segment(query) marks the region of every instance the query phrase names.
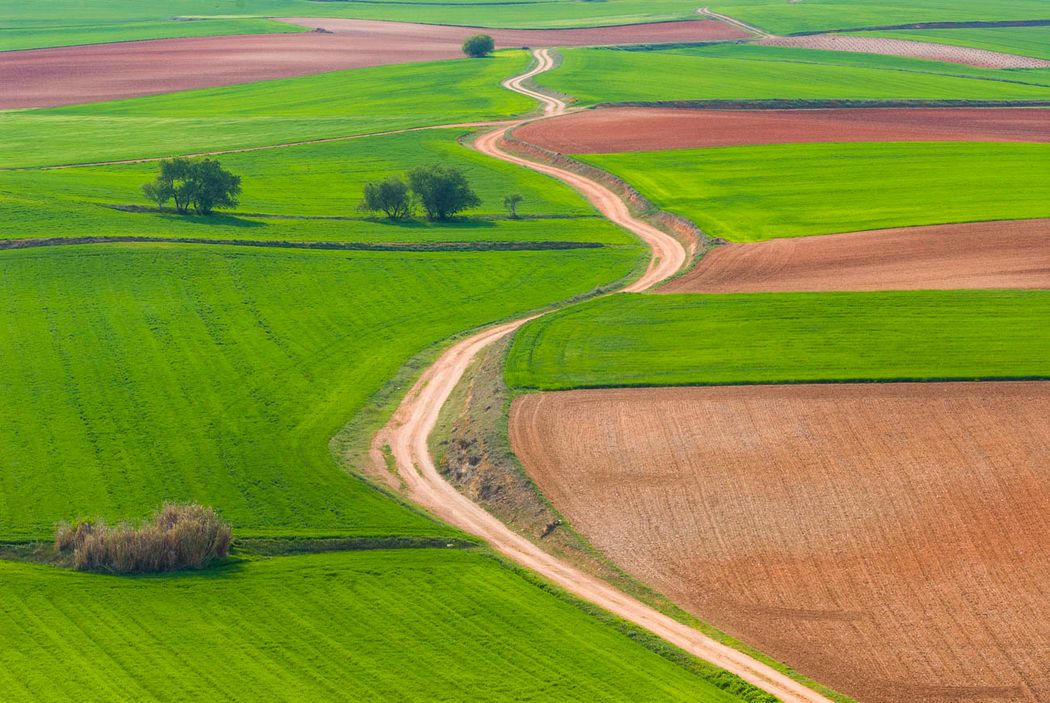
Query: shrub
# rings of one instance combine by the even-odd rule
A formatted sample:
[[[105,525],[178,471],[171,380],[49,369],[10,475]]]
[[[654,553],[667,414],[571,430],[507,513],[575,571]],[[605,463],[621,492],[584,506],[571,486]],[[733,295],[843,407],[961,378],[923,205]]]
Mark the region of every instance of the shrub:
[[[466,39],[463,45],[463,51],[468,57],[475,58],[482,58],[492,53],[495,48],[495,43],[491,36],[483,34],[477,34]]]
[[[241,191],[241,178],[222,168],[218,160],[210,159],[194,161],[184,158],[163,159],[160,163],[160,173],[154,181],[142,186],[144,196],[161,207],[170,200],[174,200],[176,210],[184,215],[192,206],[199,215],[211,214],[215,208],[235,207],[238,202],[236,197]]]
[[[82,520],[72,525],[63,522],[56,530],[55,547],[62,553],[72,552],[72,565],[77,570],[128,573],[166,572],[184,569],[199,569],[228,554],[232,536],[231,528],[212,509],[195,504],[177,504],[167,503],[148,521],[137,527],[125,522],[110,528],[101,520]]]
[[[409,182],[413,192],[425,211],[427,218],[431,220],[446,220],[464,210],[481,204],[480,199],[470,187],[464,174],[457,169],[435,165],[435,166],[417,168],[408,173]]]
[[[373,212],[383,211],[388,218],[397,220],[404,219],[412,214],[412,202],[407,184],[399,176],[391,176],[383,181],[366,183],[364,190],[364,196],[358,210]]]

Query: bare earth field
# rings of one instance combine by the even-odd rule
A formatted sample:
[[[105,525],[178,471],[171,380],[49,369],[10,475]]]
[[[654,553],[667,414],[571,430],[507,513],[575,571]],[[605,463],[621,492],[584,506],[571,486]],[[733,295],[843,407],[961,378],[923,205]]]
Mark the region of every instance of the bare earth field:
[[[765,38],[760,43],[765,45],[901,56],[968,65],[978,67],[1003,69],[1042,68],[1050,66],[1050,61],[1000,52],[937,43],[872,37],[826,34],[818,35],[782,37],[777,36]]]
[[[704,619],[833,688],[870,703],[914,703],[918,701],[1050,701],[1050,555],[1046,523],[1050,501],[1050,383],[953,383],[625,389],[538,394],[519,398],[511,408],[511,446],[544,493],[594,545],[631,573]]]
[[[715,248],[689,273],[659,289],[660,293],[701,293],[904,290],[919,289],[1050,288],[1050,220],[1042,219],[914,227],[783,239],[751,243],[733,243]]]
[[[322,27],[329,32],[202,37],[107,44],[0,53],[0,109],[52,106],[84,103],[380,65],[456,58],[462,56],[461,45],[465,38],[478,31],[472,28],[356,20],[296,18],[285,21],[308,27]],[[494,37],[498,48],[595,45],[723,40],[747,37],[741,30],[713,19],[599,28],[555,30],[484,30]]]
[[[515,131],[518,138],[551,150],[568,154],[609,153],[745,145],[861,141],[999,141],[1050,142],[1050,110],[1027,108],[916,108],[910,109],[876,108],[799,110],[713,110],[670,108],[603,108],[530,123]]]

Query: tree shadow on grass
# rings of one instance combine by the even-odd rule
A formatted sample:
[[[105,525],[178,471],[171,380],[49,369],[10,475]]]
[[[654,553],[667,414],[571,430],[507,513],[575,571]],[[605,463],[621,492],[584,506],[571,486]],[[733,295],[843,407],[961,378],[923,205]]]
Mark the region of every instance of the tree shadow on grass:
[[[233,215],[215,213],[210,215],[180,214],[170,212],[158,213],[160,218],[174,222],[186,223],[206,227],[222,226],[223,227],[254,228],[267,227],[268,223],[244,218]]]

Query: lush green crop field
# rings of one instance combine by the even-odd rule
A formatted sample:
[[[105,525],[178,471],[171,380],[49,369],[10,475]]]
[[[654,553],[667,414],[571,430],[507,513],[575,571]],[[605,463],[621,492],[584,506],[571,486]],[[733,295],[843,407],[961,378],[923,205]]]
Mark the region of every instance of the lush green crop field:
[[[114,519],[144,514],[166,499],[195,500],[216,506],[243,534],[345,533],[350,534],[429,533],[443,529],[401,508],[340,470],[326,448],[329,440],[408,359],[425,348],[466,329],[585,292],[628,273],[638,260],[638,248],[550,252],[406,254],[313,252],[176,245],[97,245],[0,252],[0,360],[0,421],[5,437],[0,449],[0,539],[46,536],[57,520],[98,513]]]
[[[119,578],[63,572],[45,567],[0,562],[0,681],[5,701],[174,701],[257,700],[284,701],[353,700],[613,701],[618,700],[731,702],[739,699],[716,689],[694,671],[668,660],[482,555],[444,550],[402,550],[284,557],[247,563],[204,573],[162,578]]]
[[[559,68],[536,79],[540,84],[577,98],[583,104],[630,101],[797,99],[917,100],[963,99],[970,100],[1050,100],[1050,72],[1043,70],[1021,73],[981,69],[915,59],[801,49],[743,45],[713,45],[707,47],[669,51],[630,51],[611,49],[570,49],[563,51],[564,61]]]
[[[711,235],[739,241],[905,226],[987,220],[1050,217],[1050,145],[1015,143],[851,143],[754,146],[588,156],[579,157],[624,178],[660,206],[690,218]]]
[[[370,68],[71,107],[0,112],[0,168],[116,160],[285,143],[319,138],[365,134],[422,126],[506,118],[533,109],[534,101],[500,87],[500,81],[523,70],[529,61],[525,52],[504,52],[487,61],[463,60]]]
[[[879,27],[928,22],[963,22],[1042,19],[1050,18],[1046,3],[1042,0],[996,0],[990,3],[979,0],[806,0],[796,3],[789,3],[782,0],[720,0],[711,4],[712,9],[778,34],[809,32],[832,29]]]
[[[552,390],[582,387],[888,380],[972,379],[1050,377],[1050,325],[1050,291],[910,291],[870,293],[700,295],[619,295],[571,308],[528,324],[515,336],[506,365],[506,381],[515,388]]]
[[[1050,59],[1050,26],[1020,27],[998,28],[919,30],[908,30],[858,33],[859,36],[876,36],[907,40],[932,42],[956,45],[1046,59]]]
[[[566,186],[550,178],[483,156],[456,141],[470,132],[466,130],[434,130],[220,156],[222,163],[245,179],[239,212],[315,218],[363,218],[357,210],[365,182],[423,165],[439,163],[463,169],[484,202],[467,219],[441,224],[330,220],[227,216],[205,218],[122,212],[103,205],[146,204],[139,187],[156,176],[156,163],[128,164],[53,170],[0,171],[0,238],[96,236],[154,236],[281,240],[396,242],[546,240],[631,243],[633,238],[598,216],[586,202]],[[525,199],[519,209],[523,217],[554,218],[507,220],[502,198],[509,193],[521,193]]]
[[[694,18],[697,4],[691,0],[604,0],[600,4],[587,0],[496,0],[483,3],[459,0],[421,0],[414,2],[391,0],[313,2],[306,0],[167,0],[161,5],[133,0],[55,0],[45,3],[0,0],[0,51],[79,44],[203,35],[304,31],[300,28],[269,20],[264,17],[341,17],[489,27],[542,28],[612,25]]]

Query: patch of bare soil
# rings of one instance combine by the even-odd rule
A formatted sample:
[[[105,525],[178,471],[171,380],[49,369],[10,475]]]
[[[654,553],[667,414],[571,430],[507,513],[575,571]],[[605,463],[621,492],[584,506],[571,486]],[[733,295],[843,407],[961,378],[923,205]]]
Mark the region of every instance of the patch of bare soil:
[[[895,39],[834,34],[820,34],[808,36],[769,37],[759,42],[764,45],[900,56],[961,64],[984,68],[1007,69],[1050,67],[1050,61],[1006,53],[938,43]]]
[[[1050,383],[951,383],[594,390],[531,395],[516,400],[511,412],[511,445],[543,492],[590,542],[628,571],[711,623],[840,691],[873,703],[913,703],[917,701],[1050,701],[1050,544],[1045,522],[1050,506]]]
[[[519,139],[563,154],[610,153],[724,146],[793,143],[875,141],[1007,141],[1050,142],[1050,110],[1030,108],[869,108],[790,110],[727,110],[625,107],[590,110],[530,123],[517,129],[514,135]]]
[[[709,251],[694,270],[659,289],[660,293],[699,293],[904,290],[927,289],[1050,288],[1050,219],[926,226],[729,244]]]
[[[358,20],[294,18],[287,22],[326,31],[309,33],[201,37],[67,47],[0,53],[0,109],[69,105],[372,66],[460,58],[463,39],[479,31],[475,28]],[[714,19],[601,28],[554,30],[486,30],[501,48],[713,41],[748,36],[738,29]]]

